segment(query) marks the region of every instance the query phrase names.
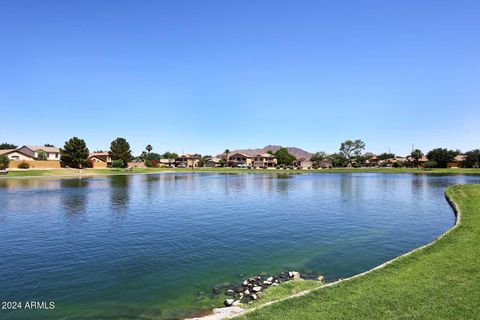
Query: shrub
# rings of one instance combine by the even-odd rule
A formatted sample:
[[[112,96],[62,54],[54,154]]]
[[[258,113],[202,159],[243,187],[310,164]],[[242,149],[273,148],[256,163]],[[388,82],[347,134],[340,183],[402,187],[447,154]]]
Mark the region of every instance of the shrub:
[[[434,168],[438,167],[438,163],[435,161],[428,161],[425,166],[427,168]]]
[[[4,155],[0,155],[0,170],[4,170],[8,168],[10,161],[10,159],[8,157]]]
[[[151,160],[145,160],[144,164],[145,164],[146,167],[154,167],[154,166]]]
[[[118,160],[113,160],[112,163],[112,167],[117,168],[123,168],[124,166],[124,161],[121,159],[116,159]]]
[[[29,169],[30,167],[29,163],[25,162],[20,162],[22,163],[18,164],[17,168],[22,169]]]

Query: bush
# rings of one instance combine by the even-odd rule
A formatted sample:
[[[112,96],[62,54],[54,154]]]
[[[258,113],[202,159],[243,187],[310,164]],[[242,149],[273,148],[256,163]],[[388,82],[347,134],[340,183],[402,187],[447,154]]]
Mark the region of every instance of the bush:
[[[113,160],[112,163],[112,167],[117,168],[123,168],[124,166],[124,161],[121,159],[116,159],[118,160]]]
[[[145,160],[144,164],[145,164],[146,167],[154,167],[154,166],[151,160]]]
[[[8,157],[4,155],[0,155],[0,170],[4,170],[8,168],[10,161],[10,159]]]
[[[427,168],[434,168],[438,167],[438,163],[435,161],[428,161],[425,166]]]
[[[29,163],[25,162],[21,162],[17,167],[17,168],[22,169],[29,169],[30,167]]]

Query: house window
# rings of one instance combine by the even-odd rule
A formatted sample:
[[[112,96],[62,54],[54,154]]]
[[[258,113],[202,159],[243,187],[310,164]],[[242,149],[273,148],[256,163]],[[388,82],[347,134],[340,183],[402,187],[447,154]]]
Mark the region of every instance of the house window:
[[[55,158],[58,158],[58,155],[60,154],[56,153],[55,154]]]
[[[14,160],[19,160],[19,156],[11,156],[11,159]]]

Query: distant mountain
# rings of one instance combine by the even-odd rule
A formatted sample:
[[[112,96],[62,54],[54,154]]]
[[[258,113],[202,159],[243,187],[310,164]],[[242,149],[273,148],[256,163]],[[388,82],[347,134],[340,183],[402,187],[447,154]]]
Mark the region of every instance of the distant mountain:
[[[278,151],[283,146],[275,145],[268,145],[263,148],[249,149],[245,149],[231,150],[229,154],[233,154],[238,152],[247,154],[251,156],[255,156],[256,155],[265,153],[270,150],[274,152]],[[298,159],[304,159],[309,160],[313,154],[309,152],[299,148],[295,147],[287,147],[289,153],[293,155]]]

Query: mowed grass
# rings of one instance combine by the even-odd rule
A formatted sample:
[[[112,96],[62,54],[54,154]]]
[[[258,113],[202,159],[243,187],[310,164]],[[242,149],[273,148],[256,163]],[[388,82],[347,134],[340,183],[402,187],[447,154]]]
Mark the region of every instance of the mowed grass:
[[[12,170],[6,175],[0,177],[24,177],[47,176],[77,176],[100,175],[121,175],[159,173],[178,172],[206,172],[230,174],[256,174],[260,173],[277,174],[297,174],[320,173],[404,173],[427,174],[463,174],[480,175],[480,169],[465,168],[435,169],[396,168],[341,168],[310,170],[293,170],[261,169],[255,169],[251,170],[235,168],[196,168],[192,170],[191,168],[135,168],[131,171],[125,171],[125,169],[111,168],[103,168],[101,169],[83,169],[80,174],[76,169],[28,170]]]
[[[248,312],[239,318],[244,319],[480,319],[480,185],[462,185],[449,188],[446,193],[457,205],[461,213],[461,219],[457,227],[432,245],[397,260],[386,267],[334,286],[321,288],[302,296],[289,299]]]

